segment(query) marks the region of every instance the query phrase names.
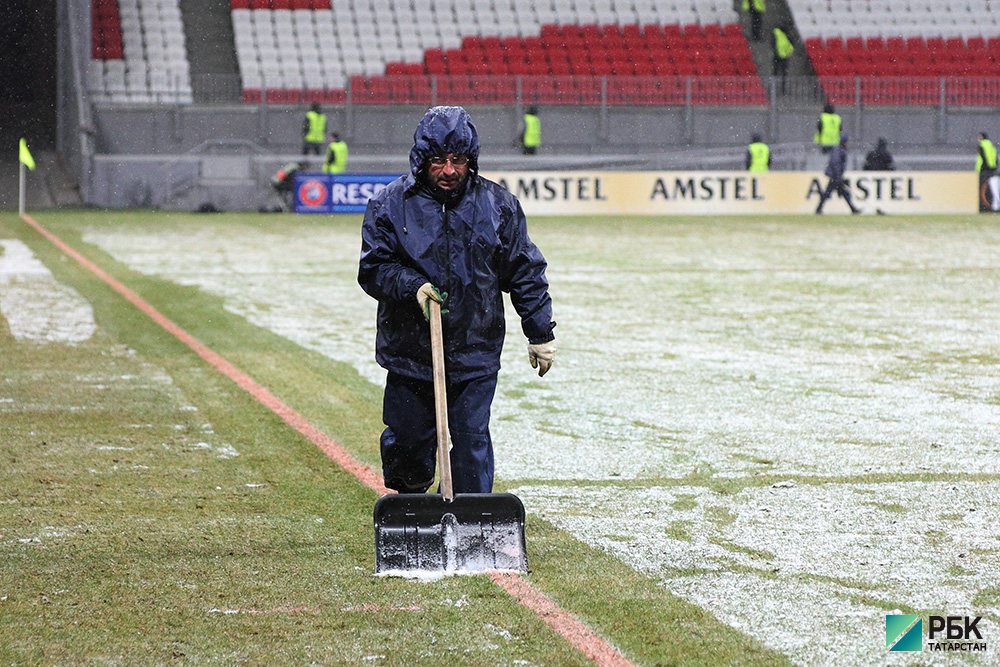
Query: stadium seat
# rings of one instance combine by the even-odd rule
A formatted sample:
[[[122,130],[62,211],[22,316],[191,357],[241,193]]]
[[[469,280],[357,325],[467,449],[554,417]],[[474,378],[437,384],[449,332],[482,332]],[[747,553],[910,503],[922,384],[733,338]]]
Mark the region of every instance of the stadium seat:
[[[967,2],[956,3],[945,0],[909,0],[905,2],[829,2],[825,0],[789,0],[788,4],[804,39],[807,53],[830,99],[836,102],[853,102],[855,76],[862,80],[862,102],[885,104],[932,104],[940,102],[940,83],[926,79],[940,77],[1000,77],[1000,65],[988,55],[1000,51],[1000,11],[1000,7]],[[970,92],[966,102],[961,97],[962,91],[972,91],[971,86],[958,86],[949,98],[951,104],[983,104],[984,94]],[[912,82],[881,82],[884,77],[909,77],[920,80]],[[842,86],[831,78],[838,76],[851,79]],[[936,99],[930,92],[935,86],[939,92]],[[994,97],[990,104],[1000,104],[1000,97]],[[990,38],[997,40],[991,48]]]
[[[188,103],[192,101],[190,82],[190,66],[188,62],[178,0],[91,0],[91,59],[107,63],[121,62],[120,66],[104,67],[102,76],[93,75],[87,77],[99,101],[165,102]]]
[[[448,95],[482,95],[482,75],[557,76],[650,76],[659,71],[651,53],[664,57],[666,43],[692,48],[678,50],[674,74],[724,76],[756,74],[735,10],[724,2],[701,2],[691,7],[641,0],[635,4],[596,0],[587,3],[534,0],[516,4],[499,0],[472,0],[471,11],[440,10],[436,0],[426,7],[378,0],[370,0],[370,8],[382,18],[373,23],[364,12],[334,11],[329,0],[230,0],[239,70],[244,78],[245,99],[294,99],[320,83],[339,78],[350,85],[363,85],[361,98],[413,100],[412,87],[381,82],[373,88],[356,76],[413,77],[430,86],[428,77],[463,77],[458,83],[449,82]],[[593,98],[594,87],[561,87],[556,98],[570,101]],[[296,63],[290,70],[263,70],[262,62]],[[491,94],[493,99],[509,99],[512,89],[508,82]],[[300,94],[283,95],[269,81],[289,86]],[[651,95],[629,95],[623,97],[650,99]]]

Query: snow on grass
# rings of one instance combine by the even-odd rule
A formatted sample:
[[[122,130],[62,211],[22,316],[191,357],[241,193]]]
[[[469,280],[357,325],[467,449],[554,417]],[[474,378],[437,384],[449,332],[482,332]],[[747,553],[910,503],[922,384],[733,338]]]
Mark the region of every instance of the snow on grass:
[[[11,333],[17,341],[35,342],[78,343],[89,339],[97,330],[91,306],[78,292],[58,282],[49,270],[34,255],[28,246],[18,240],[0,239],[0,313],[6,320]]]
[[[361,292],[356,280],[360,240],[331,234],[328,230],[307,231],[294,237],[262,232],[247,235],[244,227],[220,228],[195,228],[157,233],[116,231],[110,234],[94,229],[85,233],[85,241],[100,246],[119,260],[144,273],[161,276],[179,284],[199,287],[225,298],[226,309],[305,347],[354,365],[362,376],[376,384],[384,384],[385,373],[374,361],[376,303]],[[173,249],[165,248],[162,243],[178,243]]]
[[[991,615],[985,626],[995,633],[999,608],[979,597],[999,580],[996,496],[1000,469],[1000,296],[1000,229],[988,225],[920,219],[849,224],[698,219],[693,222],[547,222],[532,232],[548,258],[560,350],[553,370],[541,380],[529,369],[518,322],[508,307],[508,338],[493,419],[498,475],[524,499],[529,509],[662,581],[663,585],[804,665],[907,664],[908,659],[884,652],[884,613],[901,607],[927,613]],[[83,237],[137,270],[223,296],[227,310],[354,368],[379,385],[385,374],[373,361],[375,303],[356,286],[359,231],[351,226],[298,227],[295,234],[249,233],[245,225],[192,227],[161,232],[90,229]],[[926,664],[963,664],[964,656],[924,654]]]
[[[712,611],[721,619],[785,653],[803,665],[907,664],[901,657],[887,663],[876,638],[884,631],[884,615],[898,606],[910,606],[927,613],[997,617],[998,608],[985,608],[974,600],[978,591],[1000,580],[999,510],[995,502],[1000,482],[985,483],[913,482],[872,484],[834,483],[777,488],[752,486],[732,495],[696,486],[657,487],[642,489],[595,487],[527,486],[514,489],[530,513],[538,513],[591,545],[610,551],[632,567],[658,578],[667,589]],[[994,621],[983,619],[984,637],[994,636],[999,628]],[[953,656],[926,664],[954,664]],[[817,637],[836,638],[840,641],[817,641]]]

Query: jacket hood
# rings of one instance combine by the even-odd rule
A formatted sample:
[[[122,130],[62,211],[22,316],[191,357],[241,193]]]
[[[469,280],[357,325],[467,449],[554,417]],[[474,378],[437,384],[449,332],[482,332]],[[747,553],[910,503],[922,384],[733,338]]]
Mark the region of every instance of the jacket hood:
[[[478,173],[478,160],[480,149],[478,133],[468,113],[464,108],[455,106],[438,106],[428,110],[418,125],[414,134],[414,143],[410,153],[410,168],[413,175],[419,180],[427,159],[432,156],[450,153],[468,155],[470,159],[470,174]]]

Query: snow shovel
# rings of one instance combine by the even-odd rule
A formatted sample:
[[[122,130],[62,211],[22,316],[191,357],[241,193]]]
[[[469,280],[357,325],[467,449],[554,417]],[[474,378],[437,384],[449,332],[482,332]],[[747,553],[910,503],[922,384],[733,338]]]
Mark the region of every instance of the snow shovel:
[[[517,496],[507,493],[454,493],[451,470],[443,343],[440,303],[429,299],[432,357],[437,435],[437,465],[439,472],[439,494],[390,494],[379,499],[374,510],[376,574],[405,576],[435,573],[474,573],[500,570],[527,572],[524,505]]]

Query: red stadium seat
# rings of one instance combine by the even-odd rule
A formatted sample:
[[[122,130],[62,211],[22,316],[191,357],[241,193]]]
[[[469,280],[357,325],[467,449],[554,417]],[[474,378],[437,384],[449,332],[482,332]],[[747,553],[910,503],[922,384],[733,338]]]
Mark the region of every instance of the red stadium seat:
[[[642,31],[643,35],[646,40],[652,40],[658,38],[662,38],[664,35],[664,29],[658,24],[647,24],[642,27]]]
[[[763,92],[749,48],[740,24],[674,24],[622,25],[607,23],[600,25],[545,24],[537,36],[525,37],[463,34],[460,49],[425,49],[423,63],[390,62],[385,65],[385,76],[352,77],[351,88],[364,103],[428,103],[432,76],[437,78],[442,99],[510,103],[516,99],[513,76],[521,76],[526,91],[532,89],[534,77],[571,77],[552,84],[551,94],[568,102],[600,101],[601,80],[611,89],[617,90],[615,103],[668,98],[661,76],[750,77],[752,81],[718,87],[715,96],[728,105]],[[314,8],[331,0],[230,0],[232,8],[252,7],[259,3],[272,10]],[[313,99],[319,94],[314,90],[267,90],[256,95],[270,101]],[[648,76],[656,85],[632,79]],[[246,99],[256,98],[252,93],[246,93]],[[602,77],[624,77],[614,80]]]
[[[601,31],[603,39],[608,40],[618,36],[623,36],[622,27],[616,24],[605,24],[601,26]]]
[[[682,29],[682,35],[686,38],[699,40],[703,38],[704,34],[700,25],[696,24],[687,24]]]
[[[723,30],[721,25],[717,24],[708,24],[704,26],[704,30],[705,36],[711,39],[720,39],[723,35]]]

